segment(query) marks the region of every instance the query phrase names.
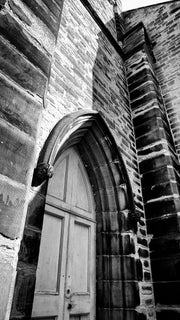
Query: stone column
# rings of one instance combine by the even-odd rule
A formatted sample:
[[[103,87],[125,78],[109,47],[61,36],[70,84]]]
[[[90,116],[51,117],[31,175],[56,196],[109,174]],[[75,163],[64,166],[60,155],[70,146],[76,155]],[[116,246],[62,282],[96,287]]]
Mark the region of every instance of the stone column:
[[[151,254],[152,273],[154,285],[154,289],[157,311],[161,311],[161,306],[167,310],[174,308],[171,303],[179,307],[180,301],[179,297],[180,289],[180,281],[175,281],[176,274],[175,267],[179,262],[178,252],[180,199],[179,196],[179,165],[167,119],[166,113],[159,86],[153,66],[154,58],[149,38],[142,23],[140,23],[126,33],[124,40],[124,54],[126,59],[127,73],[133,117],[136,139],[136,144],[138,152],[138,158],[142,180],[143,195],[145,207]],[[162,319],[158,312],[158,319]]]

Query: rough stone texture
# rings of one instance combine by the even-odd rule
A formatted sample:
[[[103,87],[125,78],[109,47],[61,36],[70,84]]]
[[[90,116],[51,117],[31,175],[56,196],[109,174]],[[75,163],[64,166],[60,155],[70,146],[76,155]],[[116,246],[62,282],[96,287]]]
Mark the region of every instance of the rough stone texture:
[[[146,27],[152,43],[153,45],[153,50],[156,60],[156,62],[154,66],[161,89],[170,124],[178,156],[180,153],[180,141],[179,137],[180,119],[180,113],[179,109],[180,101],[180,92],[179,87],[180,75],[177,71],[180,67],[180,35],[179,31],[180,11],[180,5],[178,1],[170,1],[169,3],[152,6],[128,12],[124,14],[127,28],[131,27],[142,21]]]
[[[140,26],[144,28],[142,23],[134,26],[135,21],[139,22],[141,18],[147,25],[150,36],[152,31],[150,25],[147,24],[148,18],[151,19],[151,24],[155,27],[153,14],[155,10],[150,13],[150,9],[143,9],[143,14],[141,9],[125,15],[127,18],[127,24],[131,20],[131,24],[132,28],[128,31],[124,41],[125,48],[124,49],[127,54],[127,72],[135,130],[139,164],[142,177],[142,185],[149,238],[152,239],[150,242],[153,281],[155,281],[154,286],[155,299],[158,311],[164,308],[176,310],[179,306],[179,301],[175,296],[179,289],[179,284],[171,282],[168,265],[173,256],[174,263],[178,265],[178,254],[174,255],[171,249],[173,245],[173,238],[176,243],[179,237],[179,211],[180,207],[179,188],[179,166],[178,159],[171,134],[171,129],[168,122],[158,81],[158,72],[157,68],[158,61],[155,48],[153,56],[148,38],[140,30]],[[144,272],[144,281],[150,280],[150,276],[149,272]],[[161,11],[157,5],[156,14],[161,12],[161,23],[164,17]],[[162,279],[158,265],[161,260],[161,273],[165,284],[161,283]],[[158,38],[156,45],[164,55],[164,51],[158,47]],[[170,4],[165,8],[168,12]],[[165,65],[163,65],[162,72],[166,72],[164,69]],[[163,37],[167,37],[165,33],[162,33]],[[136,42],[136,47],[132,44]],[[154,55],[156,59],[156,65],[155,63]],[[149,14],[147,19],[146,14]],[[157,30],[159,37],[159,30]],[[160,250],[160,243],[162,245]]]
[[[35,148],[39,119],[41,113],[46,85],[49,72],[51,59],[55,43],[55,38],[47,26],[36,14],[34,9],[26,6],[25,1],[16,0],[0,1],[0,114],[1,151],[0,170],[0,204],[1,208],[0,219],[0,267],[1,271],[0,282],[1,291],[0,300],[0,319],[9,319],[14,288],[19,247],[23,232],[25,219],[27,212],[27,205],[28,189],[30,185],[34,166],[35,156],[34,152]]]
[[[101,209],[102,222],[98,225],[102,232],[97,232],[98,244],[98,305],[97,318],[112,320],[140,320],[155,319],[148,241],[150,243],[156,299],[158,305],[168,303],[168,293],[173,292],[170,303],[179,305],[179,298],[174,293],[179,291],[179,281],[174,286],[174,278],[179,279],[178,235],[179,229],[179,192],[178,163],[156,75],[158,76],[165,101],[177,151],[179,147],[178,132],[179,120],[175,119],[178,114],[179,92],[177,88],[178,75],[176,71],[179,54],[179,35],[174,27],[179,18],[178,5],[173,3],[157,6],[159,10],[143,11],[139,10],[129,14],[126,18],[127,25],[132,26],[143,18],[152,40],[157,42],[154,48],[156,64],[151,49],[151,42],[142,24],[124,36],[124,56],[127,60],[127,74],[123,58],[122,51],[116,42],[117,17],[110,1],[65,0],[62,12],[63,0],[10,0],[0,2],[0,90],[0,121],[2,156],[0,162],[0,172],[2,181],[0,227],[2,235],[0,246],[2,273],[0,279],[3,292],[0,313],[1,318],[9,317],[18,251],[19,255],[18,271],[11,315],[11,319],[20,319],[30,317],[43,216],[46,188],[44,184],[40,190],[34,189],[28,192],[34,166],[34,149],[36,144],[36,160],[46,139],[56,123],[65,115],[81,109],[93,109],[98,111],[109,126],[123,157],[131,182],[137,211],[140,217],[136,236],[132,230],[124,185],[119,186],[120,207],[118,212],[110,186],[110,177],[106,177],[106,190],[102,190],[101,196],[106,198]],[[148,237],[141,191],[139,164],[142,177],[144,199],[148,222]],[[170,51],[169,59],[163,45],[168,34],[167,47]],[[102,166],[95,169],[100,181],[101,172],[106,168]],[[30,200],[25,229],[24,224],[27,208],[27,195]],[[158,316],[161,320],[164,313],[159,306]],[[177,312],[171,310],[167,313],[177,318]],[[24,229],[24,235],[19,252],[19,244]],[[169,269],[174,272],[174,277],[167,273]],[[110,170],[115,170],[111,162]],[[95,197],[98,203],[98,196],[95,192]],[[161,261],[166,261],[165,268]],[[159,272],[162,265],[164,272]],[[90,137],[93,147],[94,139]],[[45,95],[48,76],[48,87]],[[137,158],[136,145],[138,150],[138,162]],[[38,128],[40,116],[40,131]],[[42,112],[43,101],[45,107]],[[126,75],[129,85],[128,90]]]
[[[128,171],[133,190],[136,207],[141,216],[140,222],[143,226],[138,230],[138,234],[141,239],[146,239],[146,228],[143,210],[140,180],[137,162],[134,134],[129,103],[129,96],[127,87],[126,76],[123,59],[119,54],[116,49],[102,31],[97,23],[83,5],[84,2],[66,0],[63,9],[60,28],[57,41],[45,103],[45,109],[42,116],[41,127],[38,143],[38,150],[40,151],[49,133],[57,122],[65,115],[71,112],[83,109],[93,109],[98,110],[105,120],[111,131],[121,152]],[[138,282],[143,280],[143,274],[142,270],[150,272],[150,262],[145,268],[144,260],[148,258],[141,257],[139,262],[138,247],[149,250],[147,244],[137,244],[136,236],[132,234],[130,238],[132,243],[129,249],[126,249],[128,255],[132,255],[133,264],[129,264],[137,271],[126,277],[132,277],[136,284],[133,288],[136,297],[140,291],[141,301],[135,298],[136,302],[132,302],[131,307],[140,304],[140,312],[144,312],[148,319],[152,318],[152,309],[153,303],[145,305],[146,295],[143,288]],[[110,219],[111,225],[111,230],[110,234],[113,238],[111,247],[115,251],[120,245],[119,241],[126,237],[130,236],[127,216],[127,212],[121,213],[122,233],[121,237],[118,233],[118,215],[114,211],[114,203],[110,203],[112,211]],[[106,245],[107,238],[105,236],[102,241],[101,256],[106,255],[107,246]],[[106,208],[103,208],[103,227],[107,227],[107,217]],[[106,10],[106,16],[112,18],[112,8],[107,3]],[[101,10],[104,10],[104,2],[91,2],[92,7],[102,5]],[[112,21],[106,25],[112,33],[111,27]],[[132,311],[132,317],[137,316]],[[117,302],[112,302],[114,307]],[[116,261],[121,258],[117,256]],[[151,291],[151,296],[153,300],[153,294]],[[119,285],[121,288],[121,279]],[[104,229],[104,233],[108,230]],[[125,291],[129,291],[128,287]],[[109,280],[107,277],[107,284]]]

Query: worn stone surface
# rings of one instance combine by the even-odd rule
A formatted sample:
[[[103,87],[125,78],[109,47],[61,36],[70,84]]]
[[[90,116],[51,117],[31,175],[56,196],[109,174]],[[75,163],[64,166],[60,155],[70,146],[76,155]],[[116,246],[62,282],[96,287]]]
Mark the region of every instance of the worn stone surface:
[[[28,190],[31,182],[34,166],[34,153],[40,115],[42,109],[47,80],[50,68],[50,64],[55,43],[55,37],[52,32],[44,22],[36,14],[33,9],[27,6],[24,1],[18,0],[0,1],[0,101],[0,108],[1,158],[0,162],[1,184],[0,200],[1,204],[0,221],[0,232],[4,237],[0,244],[1,273],[0,282],[0,286],[2,290],[0,297],[0,319],[9,319],[14,288],[19,247],[19,244],[23,234],[24,224],[27,211],[27,197],[29,197]],[[57,10],[56,14],[59,15],[61,10],[60,3],[61,2],[57,1]],[[12,248],[10,241],[14,241],[17,245]],[[26,242],[27,249],[30,242],[29,238]],[[6,261],[6,269],[5,269],[4,261]]]
[[[170,1],[170,3],[166,3],[131,11],[124,14],[127,28],[131,27],[142,21],[146,27],[153,45],[153,50],[156,60],[154,66],[161,89],[171,128],[178,156],[180,151],[179,146],[180,141],[179,138],[179,106],[180,100],[179,83],[180,79],[178,71],[179,65],[180,48],[179,43],[180,39],[179,28],[179,22],[180,18],[179,13],[179,5],[178,1]]]
[[[148,231],[151,237],[156,237],[158,228],[161,228],[160,233],[165,236],[175,228],[178,229],[178,225],[177,212],[179,212],[179,179],[175,172],[180,169],[178,167],[178,162],[170,129],[166,115],[162,97],[154,69],[154,65],[155,61],[149,41],[146,36],[146,32],[140,32],[140,27],[144,30],[143,24],[139,24],[131,29],[125,34],[124,49],[127,54],[127,72],[133,116],[138,154],[139,166],[142,177],[142,184]],[[140,248],[139,255],[145,259],[148,257],[148,251]],[[151,275],[149,271],[144,271],[144,281],[151,281]],[[158,283],[161,287],[160,281],[156,283],[155,300],[157,303],[156,295],[161,296],[162,293],[158,291]],[[143,301],[147,305],[153,302],[148,298]],[[152,260],[152,272],[155,272],[153,261],[153,256],[151,256]],[[140,233],[146,237],[145,230],[141,229]],[[154,255],[157,247],[153,247]],[[166,267],[163,273],[167,272]],[[164,172],[164,176],[161,176],[162,172]],[[173,290],[173,284],[170,289]]]
[[[23,132],[29,136],[33,136],[31,137],[35,139],[37,130],[38,120],[42,106],[40,102],[32,96],[28,94],[19,87],[14,85],[14,83],[1,74],[0,76],[0,118],[2,122],[6,121],[13,127]]]
[[[0,37],[0,48],[1,52],[0,59],[0,66],[1,71],[11,77],[14,81],[25,89],[32,92],[33,93],[39,95],[42,99],[44,92],[44,87],[46,83],[46,78],[44,74],[37,68],[21,55],[16,49],[9,45],[8,41],[7,41],[2,37]]]

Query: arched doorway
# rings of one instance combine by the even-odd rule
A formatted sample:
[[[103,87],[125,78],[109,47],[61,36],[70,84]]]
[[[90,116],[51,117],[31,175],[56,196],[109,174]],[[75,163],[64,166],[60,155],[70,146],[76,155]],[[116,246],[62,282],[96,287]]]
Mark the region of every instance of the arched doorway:
[[[77,150],[74,148],[70,148],[63,153],[56,161],[54,165],[54,174],[48,185],[46,200],[41,242],[37,272],[35,293],[32,314],[32,318],[44,318],[60,320],[77,320],[81,319],[86,320],[91,320],[95,319],[95,232],[96,223],[95,219],[94,202],[90,183],[85,169]]]
[[[59,230],[52,233],[52,238],[57,233],[60,237],[62,217],[57,218],[56,204],[51,205],[48,202],[52,195],[46,193],[47,188],[51,194],[51,185],[59,183],[58,174],[63,182],[66,177],[66,162],[59,161],[71,150],[77,155],[82,169],[80,188],[84,190],[82,182],[85,176],[88,193],[83,199],[87,206],[89,196],[92,204],[90,211],[94,212],[94,219],[88,218],[89,209],[84,211],[84,217],[78,217],[96,225],[96,251],[91,259],[92,266],[96,258],[96,271],[92,271],[96,278],[96,303],[92,302],[92,309],[87,309],[73,315],[73,301],[68,298],[68,293],[72,296],[71,287],[68,292],[67,278],[62,285],[61,298],[61,308],[58,302],[59,297],[54,299],[54,304],[63,310],[68,310],[72,312],[67,312],[67,316],[72,315],[71,320],[82,320],[87,319],[91,311],[96,309],[94,319],[101,320],[136,319],[136,308],[139,304],[139,290],[138,281],[141,274],[141,265],[138,260],[135,251],[137,220],[131,187],[126,169],[118,148],[114,139],[106,124],[98,112],[92,111],[80,111],[68,115],[58,122],[50,134],[41,152],[37,167],[34,173],[33,186],[42,186],[40,195],[37,194],[30,207],[30,211],[27,218],[23,241],[21,247],[18,273],[11,319],[18,319],[19,314],[22,315],[21,319],[30,319],[32,310],[35,319],[45,319],[35,313],[36,303],[36,297],[41,289],[34,294],[34,288],[35,278],[37,278],[36,285],[38,286],[38,281],[37,261],[41,259],[38,248],[42,225],[42,219],[47,208],[52,214],[47,214],[48,218],[55,215],[58,220],[53,226]],[[54,196],[53,201],[61,202],[60,209],[68,218],[63,220],[70,221],[70,216],[77,217],[82,204],[76,205],[76,215],[72,210],[71,205],[62,200],[64,193],[55,187],[56,196]],[[28,255],[31,250],[25,250],[33,240],[36,244],[36,250],[29,259]],[[67,253],[61,259],[65,269],[63,275],[68,274]],[[55,288],[57,284],[54,276],[52,283],[56,283],[52,289],[54,296],[59,296]],[[82,232],[85,239],[83,245],[87,244],[87,230],[85,226]],[[55,315],[46,315],[46,320],[57,319],[57,310]],[[54,165],[54,178],[47,179],[51,175],[50,167]],[[80,242],[77,246],[76,256],[79,254]],[[55,265],[57,270],[59,264],[56,256]],[[68,253],[67,239],[64,244]],[[52,239],[51,243],[59,243]],[[43,243],[43,230],[42,236],[41,247]],[[51,228],[45,231],[49,234]],[[70,237],[67,231],[66,238]],[[24,259],[24,252],[27,253]],[[60,229],[56,226],[60,224]],[[56,249],[52,248],[50,252]],[[37,242],[34,235],[36,234]],[[65,320],[70,318],[61,319]]]

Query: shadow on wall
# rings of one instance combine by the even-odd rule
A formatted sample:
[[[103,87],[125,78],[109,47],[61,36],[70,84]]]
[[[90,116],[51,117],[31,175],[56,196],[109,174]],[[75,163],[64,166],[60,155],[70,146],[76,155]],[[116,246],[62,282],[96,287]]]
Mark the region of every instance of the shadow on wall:
[[[120,318],[127,319],[138,319],[135,309],[140,304],[138,286],[138,281],[142,281],[142,269],[141,262],[125,255],[130,255],[135,253],[134,243],[130,237],[123,238],[120,232],[132,230],[132,226],[127,213],[129,209],[128,198],[123,192],[120,198],[122,212],[118,212],[120,224],[119,234],[118,239],[116,230],[116,240],[110,254],[112,260],[112,252],[114,252],[114,260],[109,261],[106,269],[111,270],[108,274],[104,273],[104,280],[108,286],[101,286],[97,285],[97,293],[98,297],[97,308],[97,319],[102,320],[102,314],[104,319],[115,320]],[[110,44],[105,35],[101,32],[98,39],[99,47],[93,69],[93,109],[98,111],[105,120],[110,130],[118,143],[119,149],[126,155],[130,146],[130,134],[131,136],[128,94],[126,84],[125,72],[122,59],[114,47]],[[45,181],[38,192],[32,192],[32,198],[29,205],[24,234],[20,249],[15,290],[11,315],[11,320],[30,319],[34,293],[36,273],[39,251],[47,185]],[[111,246],[111,235],[113,231],[110,226],[107,232],[106,246]],[[113,261],[118,265],[118,261],[122,261],[114,274],[113,267]],[[105,247],[101,255],[107,254],[107,247]],[[106,27],[112,26],[112,20]],[[146,318],[141,315],[142,320]],[[107,296],[107,301],[103,298]],[[109,221],[110,217],[105,218]],[[110,280],[112,285],[109,287]],[[126,256],[122,259],[122,255]],[[113,220],[111,225],[113,226]]]

